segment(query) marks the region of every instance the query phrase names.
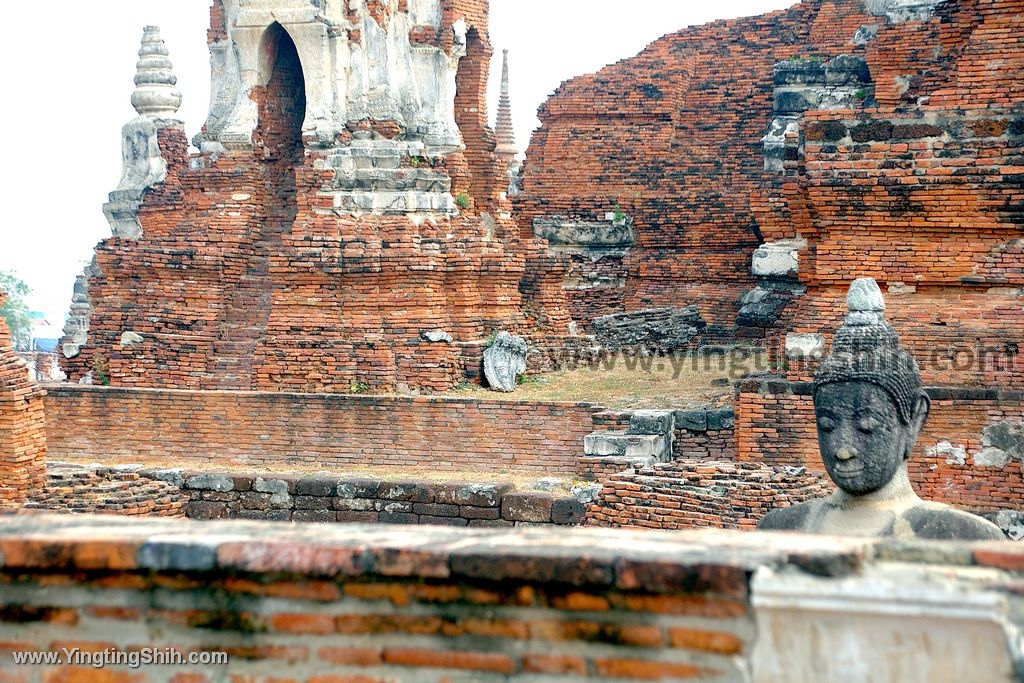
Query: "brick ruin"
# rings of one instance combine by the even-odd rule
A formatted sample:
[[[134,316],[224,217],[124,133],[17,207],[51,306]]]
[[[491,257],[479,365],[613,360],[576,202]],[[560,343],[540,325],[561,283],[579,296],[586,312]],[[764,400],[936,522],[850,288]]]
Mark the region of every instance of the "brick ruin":
[[[1024,4],[1018,0],[938,1],[806,0],[785,11],[692,27],[661,38],[638,55],[565,83],[544,106],[525,162],[523,194],[513,199],[522,232],[549,238],[552,250],[570,255],[571,266],[563,283],[575,323],[600,335],[607,321],[629,320],[629,329],[696,309],[692,344],[737,341],[766,346],[775,379],[738,384],[732,459],[771,466],[803,467],[821,476],[808,381],[842,319],[847,285],[856,277],[874,276],[887,292],[889,321],[918,360],[933,399],[931,416],[912,463],[912,479],[922,495],[1018,523],[1024,425],[1019,388],[1024,384],[1024,254],[1021,242],[1024,212]],[[620,476],[621,465],[602,469],[608,495],[627,490],[630,505],[596,513],[646,525],[643,508],[659,506],[688,468],[681,462],[682,472],[650,470]],[[685,515],[664,523],[687,525]]]
[[[841,316],[846,283],[855,276],[873,275],[888,289],[889,319],[922,364],[934,407],[910,469],[921,495],[991,515],[1013,539],[1024,538],[1024,394],[1021,390],[1024,30],[1022,0],[807,0],[783,12],[692,28],[665,37],[637,56],[565,84],[545,106],[525,164],[523,193],[510,201],[507,125],[496,136],[486,126],[487,3],[483,0],[215,1],[210,16],[215,93],[209,118],[190,155],[166,49],[155,29],[146,29],[134,102],[141,115],[124,128],[125,175],[105,208],[113,233],[77,282],[62,355],[71,379],[116,386],[37,386],[12,351],[0,319],[0,507],[32,514],[0,518],[0,681],[12,654],[76,647],[83,653],[226,652],[224,668],[108,666],[103,680],[130,683],[239,681],[325,683],[557,680],[794,680],[1009,681],[1023,678],[1024,550],[1006,543],[951,544],[746,533],[769,508],[824,495],[829,486],[818,460],[809,379]],[[666,352],[710,342],[755,341],[781,360],[775,374],[737,382],[734,406],[619,412],[591,404],[338,394],[401,389],[439,390],[477,374],[485,336],[499,326],[528,336],[533,351],[590,346],[592,337],[567,337],[571,320],[608,346],[648,346]],[[521,491],[499,484],[271,472],[271,466],[390,466],[553,475],[592,482],[578,493]],[[95,680],[92,659],[80,659],[11,680]],[[677,532],[551,527],[579,525],[658,528],[725,527]],[[103,517],[55,517],[44,510],[109,513]],[[323,78],[336,64],[347,64],[349,79]]]
[[[507,175],[487,121],[485,97],[491,47],[488,35],[488,3],[484,0],[328,3],[282,0],[272,9],[251,0],[218,0],[212,4],[209,39],[213,68],[213,95],[209,118],[195,141],[201,151],[190,155],[183,124],[173,118],[179,101],[165,46],[155,29],[146,29],[135,98],[140,116],[124,127],[125,175],[105,208],[114,235],[97,245],[95,259],[80,280],[62,351],[69,379],[121,386],[331,392],[407,389],[446,390],[464,379],[476,379],[483,340],[501,328],[549,343],[567,335],[568,312],[561,290],[560,258],[546,253],[541,242],[519,234],[506,197]],[[443,330],[442,341],[427,340],[425,333]]]
[[[1021,109],[1024,57],[1020,0],[895,1],[857,0],[806,0],[788,10],[690,28],[665,36],[634,57],[565,83],[544,106],[525,163],[523,194],[514,199],[521,232],[546,237],[557,251],[570,253],[573,262],[564,284],[575,321],[588,328],[598,316],[655,307],[696,305],[709,326],[702,339],[759,339],[783,353],[787,333],[817,334],[838,328],[846,286],[854,277],[873,276],[889,290],[892,323],[914,353],[949,355],[965,343],[989,350],[990,366],[952,373],[927,368],[926,381],[938,384],[1019,384],[1024,376],[1018,349],[1023,340],[1021,247],[1024,126]]]
[[[29,379],[28,369],[14,351],[8,326],[4,318],[0,316],[0,510],[17,507],[24,503],[32,492],[42,490],[45,485],[46,436],[43,399],[45,392],[37,383]],[[0,307],[6,302],[6,294],[0,288]]]

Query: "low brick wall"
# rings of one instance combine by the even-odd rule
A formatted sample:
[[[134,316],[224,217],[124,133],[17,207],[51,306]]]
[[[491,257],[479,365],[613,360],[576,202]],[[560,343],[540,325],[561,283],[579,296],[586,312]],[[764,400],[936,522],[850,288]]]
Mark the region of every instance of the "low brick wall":
[[[151,470],[141,470],[139,475],[170,481],[182,487],[190,498],[185,513],[192,519],[246,519],[330,523],[426,524],[450,526],[499,527],[579,524],[586,507],[574,498],[550,493],[513,491],[509,485],[461,483],[400,482],[375,479],[340,479],[336,477],[267,477]]]
[[[584,523],[589,526],[636,527],[659,529],[680,529],[697,528],[754,529],[758,521],[773,508],[784,507],[823,497],[832,491],[832,485],[826,478],[798,468],[772,467],[751,463],[719,462],[700,460],[678,460],[671,463],[659,464],[636,472],[628,471],[607,478],[598,499],[588,507]]]
[[[24,510],[44,510],[57,512],[106,514],[124,516],[163,516],[172,517],[185,516],[189,496],[174,484],[144,476],[132,468],[110,467],[99,465],[79,465],[49,462],[47,466],[45,487],[31,492],[30,498],[24,505]]]
[[[501,472],[528,472],[573,475],[585,435],[593,429],[591,414],[601,409],[588,404],[546,403],[426,397],[392,397],[210,391],[183,391],[63,385],[50,388],[45,402],[49,455],[52,459],[115,458],[127,461],[178,459],[241,465],[311,465],[324,468],[367,465],[412,467],[421,466],[437,470],[471,469]]]
[[[111,683],[209,683],[216,681],[302,683],[465,683],[689,680],[718,681],[849,680],[843,673],[856,652],[873,651],[872,675],[907,682],[1011,681],[1009,661],[1022,655],[1012,629],[1022,627],[1019,589],[1024,549],[1012,544],[922,544],[709,530],[670,533],[610,529],[534,530],[296,526],[258,522],[206,522],[36,515],[0,519],[0,679],[20,681],[107,681]],[[14,653],[56,654],[61,659],[44,666],[14,665]],[[228,661],[203,664],[173,663],[173,657],[207,657],[224,653]],[[935,639],[942,644],[922,660],[905,656]],[[131,668],[144,652],[170,664]],[[831,644],[824,652],[812,639],[817,632]],[[69,660],[62,648],[77,649],[79,659]]]
[[[1024,428],[1024,392],[1002,392],[994,390],[959,388],[928,388],[932,403],[928,420],[910,462],[910,476],[915,489],[922,498],[952,504],[978,513],[1004,509],[1021,509],[1024,505],[1024,481],[1020,456],[1012,454],[1002,463],[985,454],[984,429],[1006,422],[1013,429]],[[817,443],[811,383],[780,380],[748,380],[740,383],[736,400],[737,460],[777,465],[800,466],[824,474]]]

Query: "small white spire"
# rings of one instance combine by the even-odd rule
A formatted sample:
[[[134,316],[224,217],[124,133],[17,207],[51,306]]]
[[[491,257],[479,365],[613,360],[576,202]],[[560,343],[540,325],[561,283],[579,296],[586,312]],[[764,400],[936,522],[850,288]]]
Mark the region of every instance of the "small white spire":
[[[131,97],[131,101],[138,114],[156,119],[170,119],[174,118],[182,102],[182,95],[176,87],[177,80],[169,57],[169,53],[161,36],[159,28],[155,26],[146,26],[144,30],[135,79],[136,88]]]

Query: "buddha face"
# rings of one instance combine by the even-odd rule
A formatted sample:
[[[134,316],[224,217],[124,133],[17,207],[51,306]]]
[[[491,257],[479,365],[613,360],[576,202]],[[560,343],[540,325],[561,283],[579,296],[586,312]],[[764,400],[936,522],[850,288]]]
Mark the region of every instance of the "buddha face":
[[[922,396],[910,425],[900,421],[894,401],[884,389],[868,382],[852,381],[826,384],[817,390],[814,400],[820,451],[827,472],[836,485],[852,495],[864,495],[879,490],[891,480],[911,452],[927,412],[927,398]]]

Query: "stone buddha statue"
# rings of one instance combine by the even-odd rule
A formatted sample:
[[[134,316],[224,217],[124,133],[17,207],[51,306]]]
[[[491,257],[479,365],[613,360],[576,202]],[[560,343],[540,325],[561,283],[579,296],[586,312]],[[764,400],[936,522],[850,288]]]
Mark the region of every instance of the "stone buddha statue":
[[[896,333],[884,320],[885,303],[879,288],[874,279],[859,279],[849,288],[847,319],[836,335],[830,355],[822,362],[814,380],[814,404],[820,452],[825,468],[839,490],[825,498],[770,511],[757,526],[766,530],[794,530],[841,535],[956,540],[1006,540],[999,527],[979,517],[944,504],[922,501],[911,487],[907,464],[928,414],[930,401],[922,386],[919,368],[909,353],[900,347]]]

